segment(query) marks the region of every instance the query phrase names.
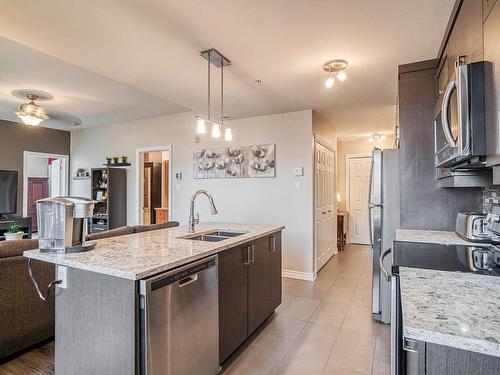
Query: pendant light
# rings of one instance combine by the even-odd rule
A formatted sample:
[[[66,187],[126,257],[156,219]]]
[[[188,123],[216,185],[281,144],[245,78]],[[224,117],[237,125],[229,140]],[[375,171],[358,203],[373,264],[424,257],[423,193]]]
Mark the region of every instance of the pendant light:
[[[216,50],[211,48],[210,50],[202,51],[201,56],[207,60],[208,64],[207,95],[207,119],[196,115],[196,132],[199,134],[203,134],[207,133],[207,125],[211,125],[211,136],[214,138],[220,138],[223,130],[224,130],[224,138],[227,142],[232,140],[232,128],[229,126],[224,124],[224,74],[223,76],[224,67],[231,64],[230,60],[225,57]],[[221,69],[221,97],[220,101],[221,105],[220,112],[219,121],[215,121],[211,119],[211,64],[213,64]]]

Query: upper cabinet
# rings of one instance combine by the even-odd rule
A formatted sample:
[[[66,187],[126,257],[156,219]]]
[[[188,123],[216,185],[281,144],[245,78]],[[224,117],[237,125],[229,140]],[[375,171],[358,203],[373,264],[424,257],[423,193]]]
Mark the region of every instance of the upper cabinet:
[[[483,21],[485,21],[488,16],[490,12],[494,6],[497,0],[483,0]]]
[[[485,106],[486,138],[487,165],[496,165],[500,164],[500,140],[499,136],[500,132],[500,40],[500,1],[496,1],[493,7],[490,7],[487,17],[484,24],[484,60],[486,61],[485,76]],[[493,0],[489,0],[489,3],[493,3]]]
[[[449,79],[453,74],[455,67],[455,63],[460,56],[465,56],[465,61],[469,63],[483,60],[484,56],[483,45],[483,8],[481,0],[460,0],[462,5],[458,7],[458,13],[454,22],[450,20],[452,25],[450,34],[441,58],[438,71],[438,91],[440,95],[444,92],[444,88]]]

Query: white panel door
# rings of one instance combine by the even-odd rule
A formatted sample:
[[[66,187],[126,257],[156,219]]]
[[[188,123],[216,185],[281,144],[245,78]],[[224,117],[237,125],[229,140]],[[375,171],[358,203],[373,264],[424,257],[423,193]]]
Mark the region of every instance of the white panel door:
[[[335,186],[335,153],[331,150],[319,143],[316,143],[315,164],[315,253],[316,270],[317,272],[330,258],[335,252],[336,248],[336,231]]]
[[[361,158],[349,158],[349,237],[350,243],[361,244],[369,244],[368,209],[369,176],[370,177],[372,157],[363,157]]]
[[[66,172],[66,166],[65,159],[60,159],[52,160],[52,163],[50,164],[49,171],[50,184],[49,189],[50,193],[50,197],[58,197],[67,195],[66,183],[67,179]]]

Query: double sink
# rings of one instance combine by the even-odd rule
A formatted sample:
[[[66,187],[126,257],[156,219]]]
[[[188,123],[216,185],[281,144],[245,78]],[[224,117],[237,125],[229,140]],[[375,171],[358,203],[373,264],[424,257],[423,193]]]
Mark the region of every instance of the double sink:
[[[201,234],[197,234],[189,236],[181,237],[183,238],[193,240],[209,242],[217,242],[242,235],[247,232],[240,232],[225,230],[214,230],[214,231]]]

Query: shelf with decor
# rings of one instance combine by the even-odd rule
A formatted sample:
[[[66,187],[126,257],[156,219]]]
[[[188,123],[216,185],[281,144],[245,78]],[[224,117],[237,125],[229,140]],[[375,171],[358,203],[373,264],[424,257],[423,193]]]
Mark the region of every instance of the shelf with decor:
[[[127,170],[122,168],[93,168],[91,171],[91,198],[97,201],[94,208],[94,212],[91,221],[91,225],[90,229],[92,233],[100,232],[120,227],[126,225],[126,221],[127,205],[126,201],[127,193],[126,188]]]

